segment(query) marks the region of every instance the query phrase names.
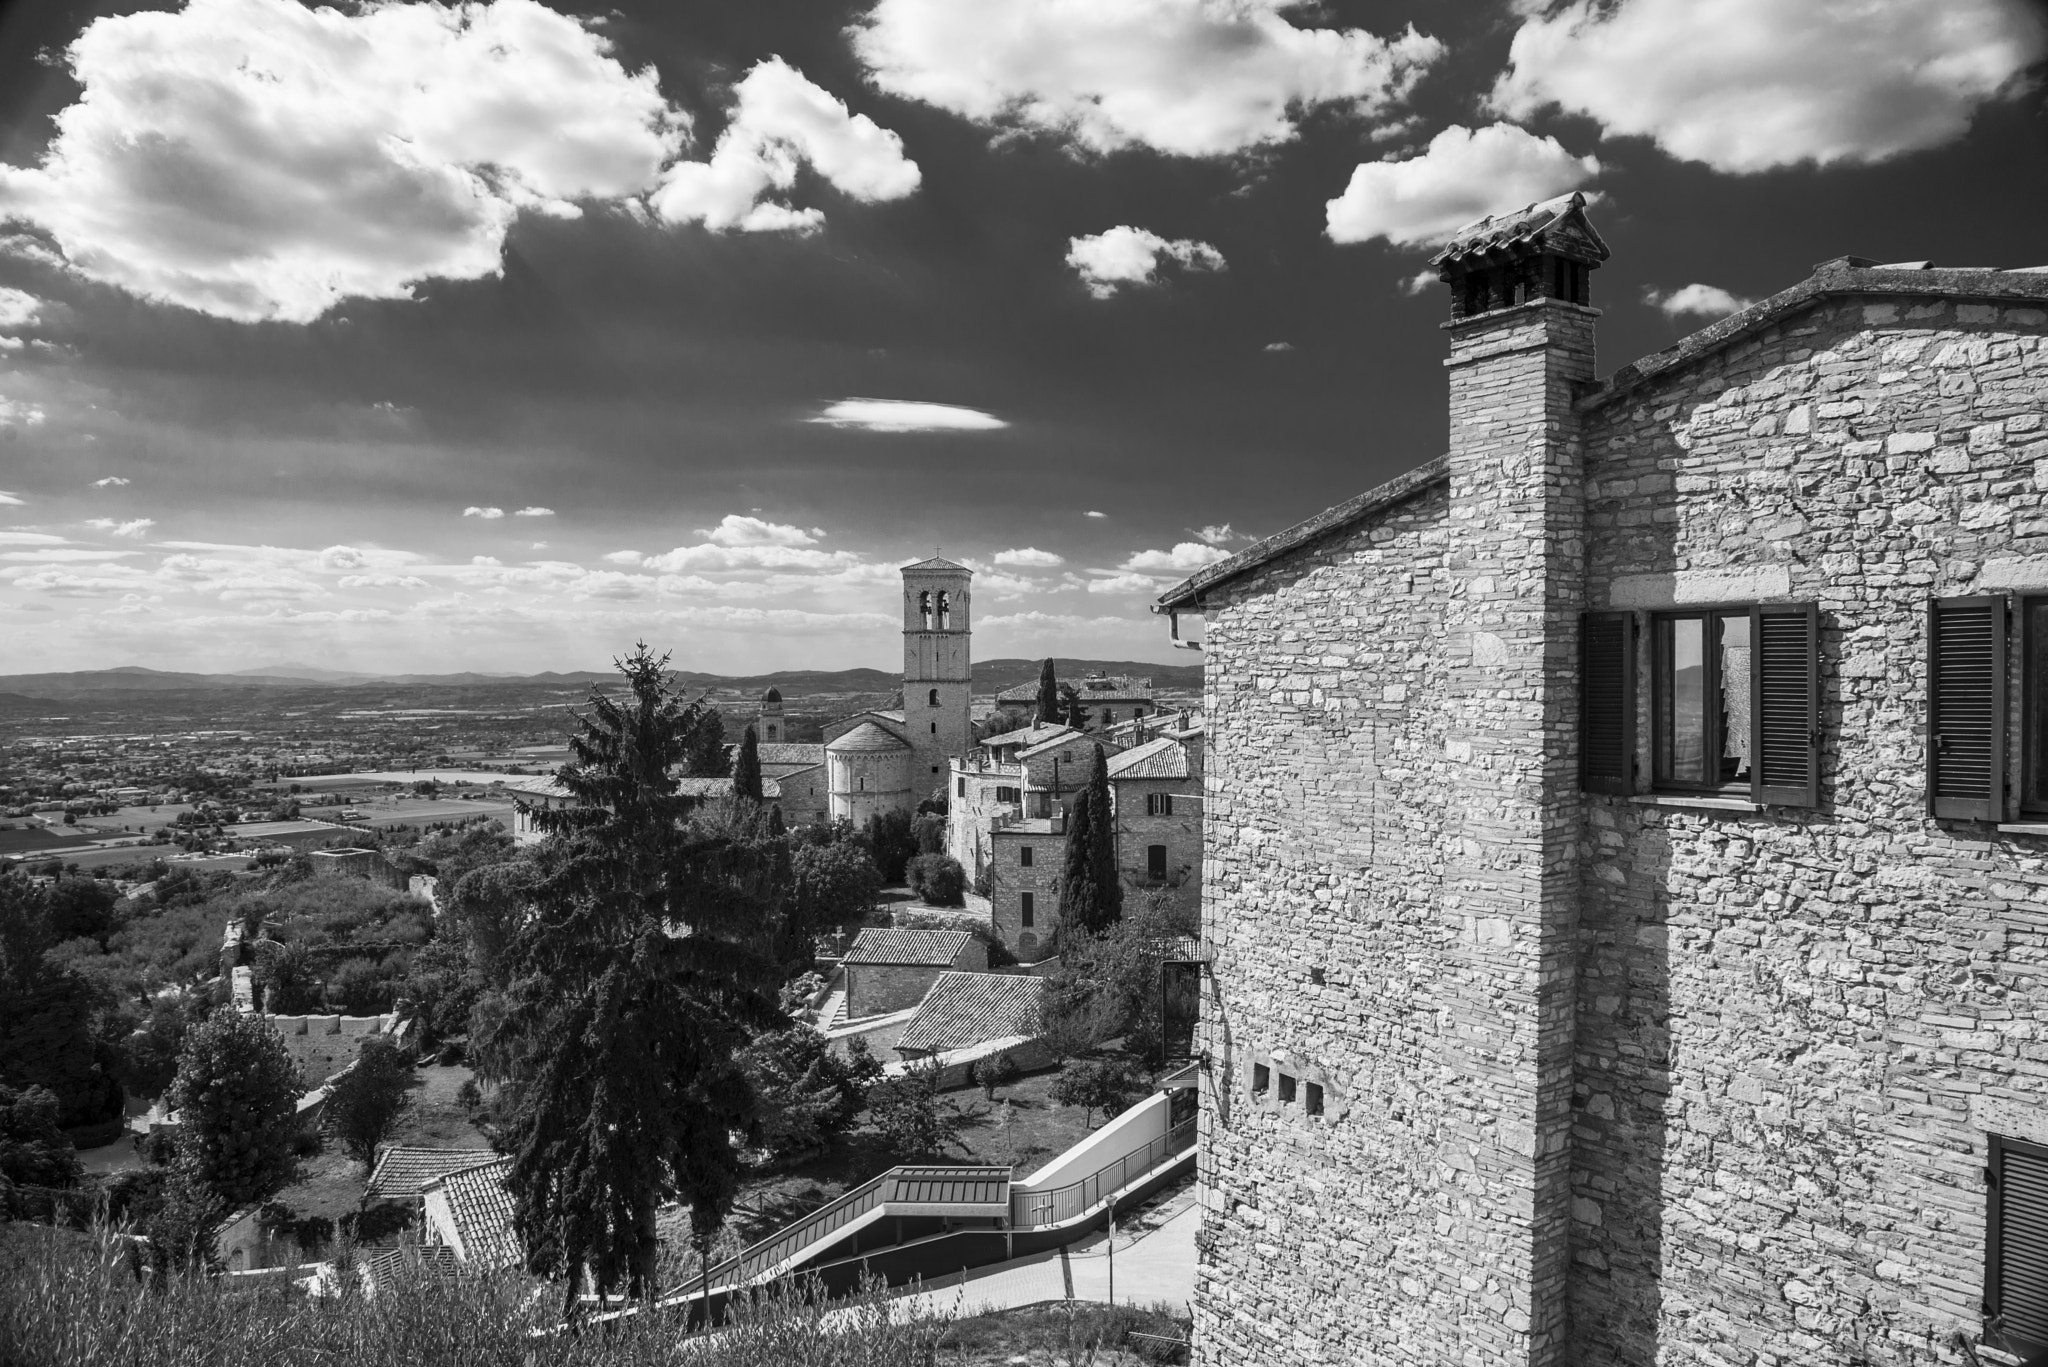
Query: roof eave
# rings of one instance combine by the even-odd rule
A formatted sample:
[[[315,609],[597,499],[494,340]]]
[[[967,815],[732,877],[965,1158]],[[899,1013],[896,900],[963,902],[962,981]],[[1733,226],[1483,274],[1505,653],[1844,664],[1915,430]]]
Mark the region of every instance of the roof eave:
[[[1448,478],[1448,456],[1440,456],[1198,572],[1161,594],[1152,609],[1156,614],[1182,609],[1200,601],[1201,595],[1323,537],[1335,533]]]

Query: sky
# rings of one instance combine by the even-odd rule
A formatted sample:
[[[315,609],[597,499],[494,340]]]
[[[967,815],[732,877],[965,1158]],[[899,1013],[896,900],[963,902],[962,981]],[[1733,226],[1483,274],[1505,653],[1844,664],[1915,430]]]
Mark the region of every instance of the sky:
[[[632,0],[586,11],[557,0],[309,6],[293,0],[195,0],[162,6],[19,0],[0,5],[0,673],[115,666],[234,671],[292,661],[339,669],[518,672],[599,667],[643,638],[695,670],[896,666],[899,566],[938,551],[975,569],[975,655],[1177,660],[1147,602],[1186,574],[1442,452],[1446,291],[1427,271],[1432,248],[1469,220],[1577,189],[1614,254],[1593,279],[1603,370],[1618,368],[1843,255],[1981,266],[2048,265],[2048,11],[2031,0],[1569,0],[1288,4],[1272,0]]]

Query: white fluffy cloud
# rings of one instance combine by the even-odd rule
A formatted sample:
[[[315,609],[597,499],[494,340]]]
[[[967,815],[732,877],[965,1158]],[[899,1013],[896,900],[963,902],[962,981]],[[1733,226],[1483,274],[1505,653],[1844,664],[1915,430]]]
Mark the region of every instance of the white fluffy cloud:
[[[623,549],[605,554],[601,559],[614,564],[637,565],[644,559],[643,553],[637,550]]]
[[[1125,572],[1090,579],[1086,584],[1087,592],[1094,594],[1134,593],[1151,594],[1160,587],[1159,581],[1149,574]]]
[[[0,426],[38,426],[46,420],[45,410],[39,405],[25,401],[11,400],[0,394]]]
[[[57,116],[57,133],[38,167],[0,167],[0,214],[34,224],[57,242],[76,271],[140,295],[240,321],[312,321],[345,297],[406,298],[427,278],[474,279],[497,274],[506,230],[520,209],[573,217],[577,200],[622,199],[651,188],[685,136],[687,120],[663,100],[653,70],[628,73],[586,25],[531,0],[453,5],[386,3],[350,13],[283,0],[191,0],[182,10],[101,17],[89,25],[66,53],[82,95]]]
[[[1183,156],[1222,156],[1291,139],[1301,111],[1333,105],[1374,116],[1401,99],[1444,50],[1440,42],[1410,29],[1388,40],[1358,29],[1296,28],[1284,16],[1297,0],[880,0],[852,29],[854,47],[880,88],[982,122],[1054,134],[1096,153],[1137,145]]]
[[[26,506],[26,501],[20,497],[8,491],[0,490],[0,506]]]
[[[466,518],[476,518],[486,520],[496,520],[504,517],[505,513],[502,508],[494,506],[482,506],[472,505],[465,508],[462,515]]]
[[[108,476],[92,481],[93,487],[100,488],[125,486],[131,483],[131,479],[116,476]]]
[[[1296,347],[1293,343],[1285,341],[1274,341],[1264,345],[1262,350],[1269,353],[1283,353],[1295,351]]]
[[[1596,157],[1574,157],[1553,138],[1538,136],[1512,124],[1498,123],[1475,130],[1453,125],[1438,133],[1420,156],[1358,164],[1344,193],[1326,203],[1327,234],[1333,242],[1352,243],[1381,238],[1398,247],[1439,243],[1465,225],[1490,214],[1513,209],[1574,189],[1601,171]]]
[[[1716,318],[1733,313],[1750,306],[1755,300],[1735,295],[1724,288],[1694,282],[1674,291],[1662,292],[1652,289],[1645,291],[1644,301],[1671,318],[1687,315]]]
[[[141,537],[157,524],[153,519],[143,518],[125,521],[109,518],[94,518],[87,520],[85,525],[122,537]]]
[[[751,516],[727,514],[715,528],[697,529],[697,534],[720,546],[731,547],[756,546],[812,546],[824,533],[819,528],[808,531],[793,525],[773,523]]]
[[[1978,106],[2017,90],[2024,69],[2048,52],[2048,19],[2023,0],[1628,0],[1615,5],[1578,0],[1526,20],[1512,42],[1509,67],[1492,90],[1491,105],[1514,118],[1554,105],[1597,120],[1609,136],[1648,136],[1672,156],[1740,174],[1801,163],[1864,163],[1942,145],[1962,135]]]
[[[1025,547],[997,552],[993,558],[995,564],[1031,568],[1051,568],[1065,564],[1064,558],[1058,554],[1041,550],[1034,547]]]
[[[1192,542],[1181,542],[1169,550],[1145,550],[1130,557],[1118,568],[1127,572],[1172,573],[1179,574],[1189,573],[1227,558],[1229,554],[1215,546]]]
[[[42,302],[37,297],[19,289],[0,286],[0,329],[24,327],[37,320]],[[0,334],[0,350],[15,350],[23,345],[21,339]]]
[[[847,397],[829,405],[809,422],[886,432],[940,431],[979,431],[1000,429],[1009,426],[1007,422],[991,414],[971,408],[931,402]]]
[[[518,517],[532,518],[537,517],[551,517],[556,515],[553,509],[536,505],[518,509],[512,515]]]
[[[1144,229],[1121,224],[1096,235],[1071,237],[1065,263],[1074,268],[1093,297],[1106,300],[1121,286],[1154,284],[1162,256],[1190,270],[1221,271],[1226,264],[1221,252],[1208,243],[1189,239],[1170,240]]]
[[[1109,515],[1105,512],[1097,510],[1089,510],[1084,513],[1084,516],[1090,519],[1106,519]]]
[[[36,532],[7,530],[0,532],[0,545],[67,545],[67,538],[53,534]]]
[[[1249,535],[1238,531],[1228,523],[1206,525],[1194,533],[1201,541],[1211,546],[1222,546],[1234,540],[1252,540]]]
[[[863,115],[852,115],[842,102],[775,57],[756,64],[735,88],[736,106],[708,161],[685,161],[671,167],[650,199],[651,208],[667,222],[697,222],[714,231],[808,231],[822,224],[824,216],[817,208],[798,209],[770,196],[789,192],[803,163],[851,199],[869,202],[903,199],[920,184],[920,168],[904,156],[900,137]]]

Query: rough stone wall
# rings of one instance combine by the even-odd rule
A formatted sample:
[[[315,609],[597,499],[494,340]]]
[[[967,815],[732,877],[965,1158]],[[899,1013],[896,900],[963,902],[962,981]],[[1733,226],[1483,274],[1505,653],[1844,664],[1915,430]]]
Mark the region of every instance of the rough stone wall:
[[[902,1010],[917,1005],[947,966],[859,964],[850,964],[846,966],[847,986],[847,1019],[855,1019]]]
[[[829,785],[828,801],[831,817],[863,825],[873,816],[884,812],[913,810],[915,802],[909,769],[912,757],[908,751],[887,750],[828,753],[826,766]]]
[[[1060,923],[1058,886],[1063,859],[1064,835],[1014,830],[995,832],[991,840],[991,908],[993,929],[1000,938],[1028,961],[1039,948],[1049,944]],[[1026,927],[1022,924],[1021,893],[1033,894],[1033,925]],[[1033,866],[1023,867],[1020,850],[1027,847],[1033,850]]]
[[[1174,780],[1112,780],[1116,808],[1115,817],[1118,864],[1127,883],[1136,888],[1155,886],[1148,874],[1148,846],[1163,845],[1166,849],[1166,884],[1192,899],[1199,896],[1202,847],[1201,784],[1197,778]],[[1148,815],[1148,795],[1168,795],[1174,798],[1172,815]]]
[[[1441,484],[1217,592],[1206,602],[1206,712],[1212,720],[1206,771],[1204,934],[1218,955],[1203,983],[1201,1046],[1211,1060],[1202,1077],[1195,1361],[1205,1367],[1324,1362],[1461,1362],[1466,1348],[1452,1325],[1464,1294],[1456,1261],[1437,1233],[1451,1206],[1435,1186],[1444,1114],[1437,983],[1450,934],[1441,909],[1444,807],[1441,631],[1446,593],[1446,490]],[[1348,1110],[1318,1118],[1252,1097],[1253,1064],[1279,1061],[1306,1077],[1314,1069]]]
[[[2048,840],[1925,815],[1925,599],[1987,590],[2026,557],[2048,557],[2048,353],[2042,308],[1875,297],[1826,302],[1594,411],[1586,425],[1590,606],[1702,598],[1819,601],[1823,634],[1822,806],[1817,810],[1711,811],[1588,796],[1576,1038],[1572,1310],[1576,1360],[1590,1364],[1958,1364],[1952,1334],[1978,1335],[1984,1272],[1987,1132],[2048,1142]],[[1648,668],[1639,674],[1642,773],[1648,775]]]
[[[990,858],[990,828],[997,817],[1020,815],[1022,802],[998,802],[996,795],[998,788],[1022,790],[1026,780],[1021,766],[980,770],[956,764],[951,767],[947,834],[948,854],[960,862],[971,879],[979,874]]]

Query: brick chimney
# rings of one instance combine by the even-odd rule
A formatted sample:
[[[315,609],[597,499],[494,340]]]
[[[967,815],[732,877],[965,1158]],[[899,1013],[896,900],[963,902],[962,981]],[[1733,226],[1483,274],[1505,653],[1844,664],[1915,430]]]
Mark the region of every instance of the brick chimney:
[[[1450,290],[1449,425],[1450,511],[1446,767],[1449,784],[1445,909],[1459,947],[1443,987],[1456,1018],[1444,1032],[1445,1063],[1458,1081],[1444,1152],[1462,1187],[1449,1240],[1466,1252],[1470,1307],[1461,1318],[1476,1362],[1546,1367],[1565,1362],[1570,1225],[1570,1145],[1580,809],[1576,770],[1576,640],[1584,577],[1583,497],[1576,387],[1594,377],[1594,310],[1589,303],[1590,274],[1609,253],[1586,218],[1584,196],[1574,194],[1472,224],[1431,261]]]

